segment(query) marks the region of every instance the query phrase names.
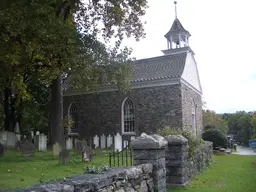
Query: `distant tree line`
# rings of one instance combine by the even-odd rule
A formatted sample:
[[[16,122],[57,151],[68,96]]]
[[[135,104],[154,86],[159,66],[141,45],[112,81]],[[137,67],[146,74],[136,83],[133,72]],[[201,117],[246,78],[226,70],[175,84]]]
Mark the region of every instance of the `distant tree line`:
[[[249,140],[252,139],[256,139],[256,111],[244,112],[246,111],[238,111],[234,113],[229,113],[217,114],[216,112],[209,110],[204,110],[203,113],[203,125],[205,130],[212,128],[214,128],[218,129],[225,135],[233,135],[236,142],[242,143],[246,145],[248,145]]]

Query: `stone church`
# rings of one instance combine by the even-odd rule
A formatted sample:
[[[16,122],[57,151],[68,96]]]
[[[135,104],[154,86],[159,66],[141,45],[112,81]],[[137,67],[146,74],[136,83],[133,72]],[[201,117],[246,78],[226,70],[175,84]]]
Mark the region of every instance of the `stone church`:
[[[189,44],[190,33],[184,28],[178,18],[176,17],[170,29],[165,35],[167,42],[167,49],[162,51],[164,55],[156,57],[139,60],[135,61],[132,70],[134,75],[131,79],[131,90],[127,93],[122,93],[112,87],[108,86],[101,88],[97,94],[90,93],[86,94],[82,94],[69,92],[64,92],[64,114],[68,114],[73,118],[75,125],[73,131],[78,132],[81,137],[89,139],[92,141],[92,137],[97,134],[114,135],[118,133],[124,138],[140,135],[142,132],[149,133],[154,133],[160,128],[166,125],[172,128],[189,129],[196,135],[200,135],[202,128],[202,91],[196,62],[194,57],[194,53]]]

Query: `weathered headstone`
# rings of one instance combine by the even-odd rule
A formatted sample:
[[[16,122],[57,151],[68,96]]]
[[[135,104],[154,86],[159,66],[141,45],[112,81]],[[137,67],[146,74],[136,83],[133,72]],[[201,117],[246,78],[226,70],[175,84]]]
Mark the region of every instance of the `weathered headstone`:
[[[64,149],[60,151],[59,156],[59,164],[64,164],[64,165],[68,164],[70,157],[69,151],[65,149]]]
[[[22,141],[18,141],[15,146],[15,150],[18,152],[21,152],[21,147]]]
[[[99,138],[96,134],[93,139],[93,143],[95,148],[99,147]]]
[[[47,136],[43,134],[41,134],[39,135],[38,144],[38,151],[45,151],[43,152],[47,151]]]
[[[126,140],[124,140],[123,144],[123,148],[126,148],[128,146],[129,142]]]
[[[53,154],[54,156],[58,156],[60,154],[61,148],[60,144],[59,143],[55,143],[52,148]]]
[[[78,140],[75,142],[75,153],[77,154],[81,154],[83,150],[82,141]]]
[[[21,144],[21,150],[22,154],[26,157],[31,156],[33,156],[35,151],[35,148],[33,144],[29,142],[25,142]]]
[[[118,132],[114,138],[114,143],[116,152],[117,151],[121,151],[122,149],[122,137]]]
[[[69,137],[66,141],[66,149],[68,150],[72,150],[73,146],[72,139],[70,138]]]
[[[109,134],[107,138],[107,148],[111,147],[113,143],[113,137]]]
[[[100,144],[102,149],[106,148],[106,137],[103,133],[100,138],[101,139]]]
[[[14,132],[6,131],[2,131],[4,132],[0,132],[0,141],[2,144],[3,145],[8,148],[15,148],[15,145],[18,140]]]
[[[15,133],[18,141],[20,141],[21,137],[20,131],[19,124],[20,123],[16,122],[15,129]]]
[[[4,155],[4,147],[0,142],[0,157],[3,157]]]

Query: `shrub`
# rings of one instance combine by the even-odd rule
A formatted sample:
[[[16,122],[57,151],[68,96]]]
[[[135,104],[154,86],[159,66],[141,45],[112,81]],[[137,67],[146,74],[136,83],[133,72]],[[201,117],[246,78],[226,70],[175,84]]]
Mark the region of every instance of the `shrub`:
[[[85,167],[84,174],[99,174],[103,173],[103,172],[108,170],[109,169],[107,165],[97,166],[89,165]]]
[[[225,136],[219,129],[215,128],[210,128],[212,129],[207,129],[202,135],[203,140],[208,141],[209,141],[213,142],[213,146],[216,147],[226,147],[227,145],[227,140]]]
[[[196,146],[201,144],[202,143],[200,139],[195,137],[191,132],[192,131],[187,130],[173,129],[167,126],[164,127],[159,129],[158,128],[157,134],[162,135],[160,136],[177,135],[181,135],[187,139],[188,141],[189,149],[188,154],[189,152],[189,157],[192,157],[194,153]]]

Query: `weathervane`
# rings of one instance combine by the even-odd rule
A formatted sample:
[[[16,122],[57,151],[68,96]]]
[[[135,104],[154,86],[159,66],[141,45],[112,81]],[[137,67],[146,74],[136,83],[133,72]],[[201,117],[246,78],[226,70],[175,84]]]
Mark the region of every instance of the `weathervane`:
[[[177,1],[174,1],[175,7],[175,17],[177,20]]]

